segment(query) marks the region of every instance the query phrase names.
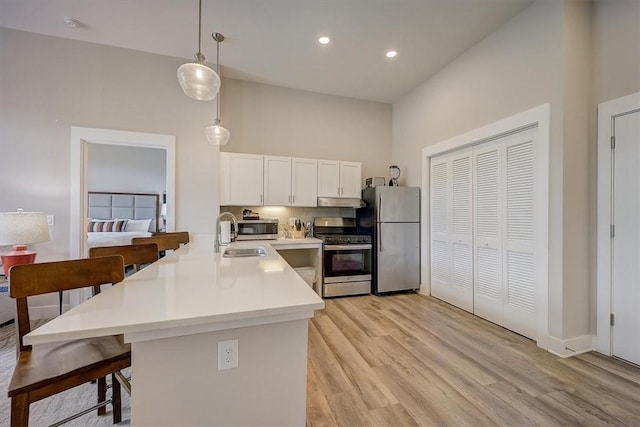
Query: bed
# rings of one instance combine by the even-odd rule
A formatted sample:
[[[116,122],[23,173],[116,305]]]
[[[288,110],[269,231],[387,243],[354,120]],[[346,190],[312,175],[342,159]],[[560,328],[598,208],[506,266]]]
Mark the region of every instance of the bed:
[[[135,237],[147,237],[158,231],[159,215],[159,195],[148,193],[96,192],[88,192],[88,201],[87,243],[89,248],[100,246],[127,245],[131,243],[131,239]]]

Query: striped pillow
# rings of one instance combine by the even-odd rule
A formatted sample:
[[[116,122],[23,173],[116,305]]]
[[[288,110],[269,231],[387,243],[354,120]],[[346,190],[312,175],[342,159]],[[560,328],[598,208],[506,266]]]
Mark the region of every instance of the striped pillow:
[[[89,221],[87,228],[87,232],[123,232],[126,226],[127,220],[119,220],[95,220]]]

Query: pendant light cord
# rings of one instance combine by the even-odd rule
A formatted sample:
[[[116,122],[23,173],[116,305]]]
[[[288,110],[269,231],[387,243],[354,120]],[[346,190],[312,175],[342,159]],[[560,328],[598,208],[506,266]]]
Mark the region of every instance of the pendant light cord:
[[[216,72],[221,79],[220,74],[220,69],[219,48],[220,38],[216,33]],[[220,122],[221,96],[221,94],[219,90],[217,97],[217,116],[216,121],[218,125]]]
[[[199,0],[199,18],[198,37],[198,53],[200,56],[201,52],[201,27],[202,15],[201,11],[202,9],[202,0]]]

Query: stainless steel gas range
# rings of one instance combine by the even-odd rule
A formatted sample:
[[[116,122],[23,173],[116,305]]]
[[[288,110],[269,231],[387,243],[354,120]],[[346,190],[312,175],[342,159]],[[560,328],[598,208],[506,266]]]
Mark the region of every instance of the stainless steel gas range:
[[[329,297],[366,294],[371,293],[372,265],[372,236],[367,234],[357,234],[355,218],[317,217],[313,223],[314,237],[321,239],[323,243],[323,276],[322,297]]]

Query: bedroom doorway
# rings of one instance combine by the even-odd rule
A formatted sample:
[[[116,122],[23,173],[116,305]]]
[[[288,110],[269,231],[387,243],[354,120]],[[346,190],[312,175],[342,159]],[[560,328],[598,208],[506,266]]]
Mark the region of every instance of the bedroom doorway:
[[[87,214],[88,173],[89,144],[96,144],[131,147],[161,149],[166,151],[166,229],[171,232],[175,227],[175,136],[169,135],[102,129],[78,127],[71,127],[71,165],[70,169],[71,177],[70,206],[70,254],[72,258],[80,258],[85,256],[87,251],[85,227],[85,222]],[[72,306],[79,303],[79,294],[76,301],[70,301]]]

